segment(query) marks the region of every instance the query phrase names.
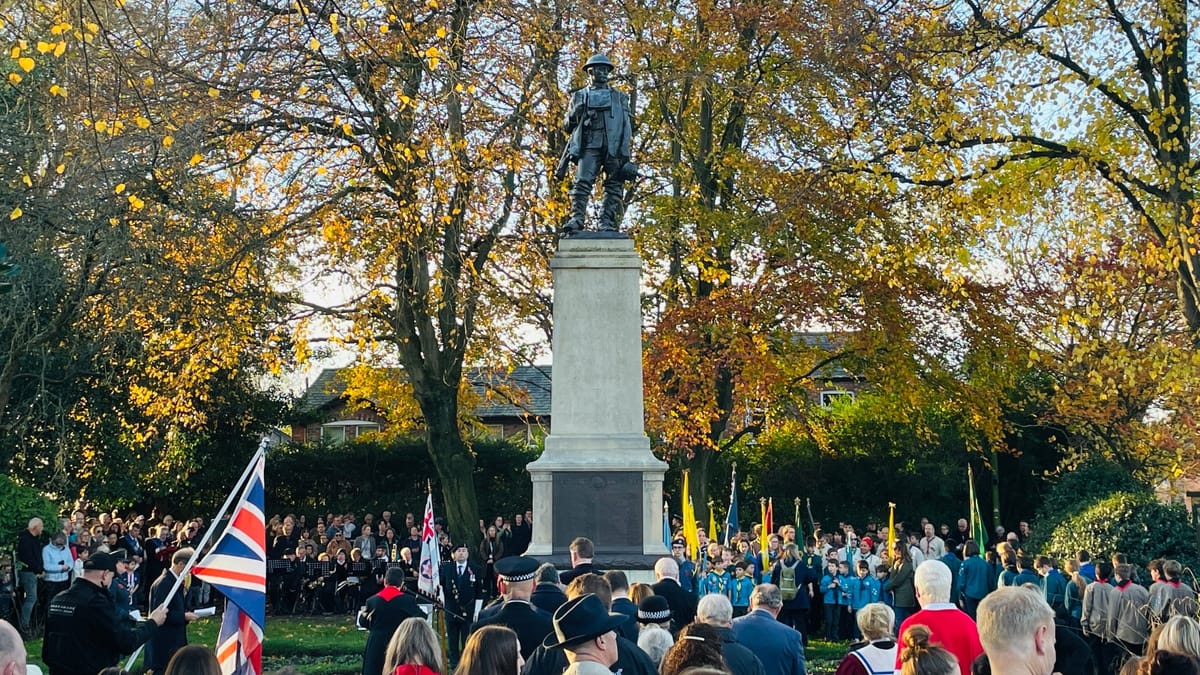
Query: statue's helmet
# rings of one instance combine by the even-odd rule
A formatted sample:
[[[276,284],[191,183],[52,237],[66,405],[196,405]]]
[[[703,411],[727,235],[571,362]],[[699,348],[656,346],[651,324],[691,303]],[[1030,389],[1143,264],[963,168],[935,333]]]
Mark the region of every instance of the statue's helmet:
[[[600,54],[596,54],[589,58],[587,62],[583,66],[583,70],[590,73],[590,69],[599,65],[607,66],[610,71],[614,70],[614,65],[606,55]]]

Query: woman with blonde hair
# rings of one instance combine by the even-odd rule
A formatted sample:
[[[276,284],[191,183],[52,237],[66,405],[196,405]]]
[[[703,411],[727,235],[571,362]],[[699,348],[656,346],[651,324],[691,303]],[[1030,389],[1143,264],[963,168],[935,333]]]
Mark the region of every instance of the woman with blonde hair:
[[[1157,651],[1167,651],[1196,657],[1200,657],[1200,622],[1190,616],[1178,615],[1171,618],[1162,625],[1162,629],[1158,636]]]
[[[387,645],[383,671],[381,675],[443,675],[444,671],[440,645],[437,637],[426,620],[414,617],[403,620]],[[374,673],[365,673],[362,675],[378,675]]]
[[[628,594],[629,599],[636,605],[640,604],[643,599],[654,594],[652,587],[648,584],[638,582],[630,583]]]
[[[893,670],[896,656],[897,645],[893,635],[893,628],[895,617],[893,610],[884,603],[877,602],[866,605],[855,614],[856,622],[866,642],[855,645],[838,666],[835,675],[865,675]]]
[[[959,661],[956,656],[939,645],[930,643],[931,632],[926,625],[915,624],[908,627],[904,632],[900,649],[901,675],[960,675]]]

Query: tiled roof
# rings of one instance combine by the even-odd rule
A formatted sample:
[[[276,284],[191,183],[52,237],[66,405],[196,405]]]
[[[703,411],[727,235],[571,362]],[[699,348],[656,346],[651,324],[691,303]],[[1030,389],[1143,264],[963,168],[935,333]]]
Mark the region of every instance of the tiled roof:
[[[468,370],[466,377],[482,402],[474,413],[481,418],[518,417],[526,415],[549,416],[551,396],[551,366],[547,365],[519,366],[507,374],[484,368],[473,368]],[[341,398],[346,388],[344,380],[338,376],[342,369],[330,368],[323,370],[302,395],[301,409],[307,411],[317,410]],[[401,369],[394,369],[397,374],[403,373]]]
[[[808,346],[822,351],[829,355],[833,355],[844,348],[846,340],[846,335],[830,332],[806,332],[795,335],[796,339]],[[859,378],[847,370],[840,364],[839,360],[835,359],[819,368],[813,375],[814,380],[854,380]]]

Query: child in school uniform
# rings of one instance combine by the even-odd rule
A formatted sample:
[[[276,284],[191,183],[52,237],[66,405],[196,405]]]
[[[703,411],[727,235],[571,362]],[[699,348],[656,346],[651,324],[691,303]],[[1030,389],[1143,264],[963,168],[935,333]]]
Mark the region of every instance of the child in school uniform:
[[[734,617],[744,616],[748,613],[751,594],[755,586],[754,580],[748,572],[752,564],[742,560],[734,566],[734,577],[730,586],[730,596]]]
[[[840,640],[842,615],[847,609],[844,586],[846,580],[840,569],[846,564],[833,560],[829,560],[826,573],[820,581],[820,588],[823,595],[823,600],[826,640],[835,642]]]
[[[870,563],[866,560],[859,560],[856,565],[856,575],[846,582],[846,590],[849,600],[853,636],[855,640],[862,639],[862,635],[857,623],[857,613],[868,604],[879,601],[881,594],[881,583],[871,574]]]

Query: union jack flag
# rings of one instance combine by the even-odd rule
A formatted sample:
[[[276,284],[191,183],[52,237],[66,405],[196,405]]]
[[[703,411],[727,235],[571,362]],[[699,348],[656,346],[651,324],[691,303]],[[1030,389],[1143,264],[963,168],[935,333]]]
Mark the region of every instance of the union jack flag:
[[[194,577],[212,584],[226,596],[227,601],[216,649],[223,675],[262,675],[262,644],[265,619],[266,559],[264,504],[264,459],[260,457],[225,530],[212,549],[192,570]]]

